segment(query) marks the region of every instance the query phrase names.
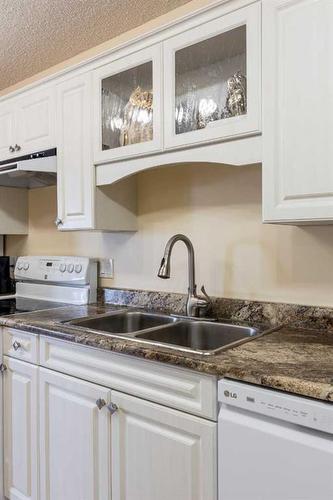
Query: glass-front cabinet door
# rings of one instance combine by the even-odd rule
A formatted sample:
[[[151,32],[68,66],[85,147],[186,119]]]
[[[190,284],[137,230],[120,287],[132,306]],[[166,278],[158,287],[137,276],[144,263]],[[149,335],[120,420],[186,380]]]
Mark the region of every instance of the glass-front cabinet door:
[[[161,66],[162,52],[161,45],[156,45],[118,59],[94,71],[94,90],[95,96],[94,103],[95,107],[94,112],[95,119],[94,128],[94,162],[110,161],[160,150],[162,146],[161,127]]]
[[[244,135],[258,133],[260,129],[260,55],[261,49],[260,42],[261,11],[258,3],[227,14],[177,35],[164,42],[164,102],[165,124],[165,148],[171,148],[212,141],[225,140]]]

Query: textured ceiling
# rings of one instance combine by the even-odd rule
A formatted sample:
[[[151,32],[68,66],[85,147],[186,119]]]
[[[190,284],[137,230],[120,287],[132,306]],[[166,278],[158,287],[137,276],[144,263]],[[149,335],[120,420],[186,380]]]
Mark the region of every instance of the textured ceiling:
[[[188,2],[190,0],[0,0],[0,90],[1,90],[99,44]]]

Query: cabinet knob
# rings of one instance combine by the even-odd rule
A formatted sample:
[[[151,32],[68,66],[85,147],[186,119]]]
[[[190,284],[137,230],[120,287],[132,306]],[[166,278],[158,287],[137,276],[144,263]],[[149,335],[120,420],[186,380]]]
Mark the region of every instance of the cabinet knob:
[[[56,227],[60,227],[58,226],[62,225],[62,221],[58,216],[55,220],[55,223]]]
[[[22,347],[20,342],[16,341],[14,341],[12,345],[13,349],[16,351]]]
[[[99,399],[96,400],[96,405],[100,411],[106,404],[106,403],[104,399],[99,398]]]
[[[1,363],[0,366],[0,373],[2,373],[6,371],[7,370],[7,366],[3,363]]]
[[[14,152],[15,150],[16,149],[12,146],[9,146],[9,150],[10,152]]]
[[[107,405],[107,408],[111,414],[112,415],[118,410],[118,406],[114,403],[111,402],[111,403]]]
[[[18,144],[15,144],[15,151],[19,151],[21,148]]]

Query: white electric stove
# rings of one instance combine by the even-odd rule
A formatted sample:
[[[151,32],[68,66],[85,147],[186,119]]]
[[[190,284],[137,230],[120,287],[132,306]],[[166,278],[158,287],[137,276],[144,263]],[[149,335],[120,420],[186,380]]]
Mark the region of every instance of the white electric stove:
[[[16,295],[0,297],[0,315],[6,315],[39,310],[63,306],[67,304],[83,305],[97,301],[97,262],[87,257],[71,256],[22,256],[17,259],[14,274],[16,282]]]

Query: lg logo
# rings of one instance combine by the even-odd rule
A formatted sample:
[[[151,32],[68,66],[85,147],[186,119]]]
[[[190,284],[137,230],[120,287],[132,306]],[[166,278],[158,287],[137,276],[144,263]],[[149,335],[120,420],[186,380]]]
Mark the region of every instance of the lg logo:
[[[231,392],[227,390],[225,390],[224,393],[225,397],[229,397],[235,399],[237,399],[237,393]]]

